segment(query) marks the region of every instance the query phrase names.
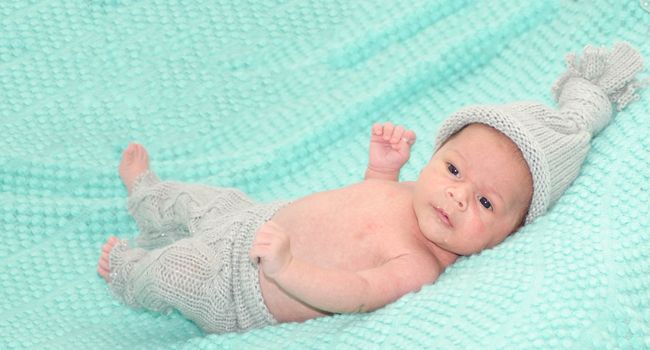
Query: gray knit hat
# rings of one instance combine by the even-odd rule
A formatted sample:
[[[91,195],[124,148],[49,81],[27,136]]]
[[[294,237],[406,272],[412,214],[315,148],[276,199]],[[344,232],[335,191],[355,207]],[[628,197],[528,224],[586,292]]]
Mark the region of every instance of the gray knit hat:
[[[606,48],[587,46],[579,63],[576,59],[576,55],[572,53],[566,55],[567,70],[555,83],[552,88],[559,109],[553,109],[536,102],[523,101],[502,105],[473,105],[462,108],[443,122],[436,139],[436,151],[452,135],[470,123],[483,123],[495,128],[510,138],[520,149],[532,175],[533,183],[533,194],[525,225],[541,215],[557,200],[577,176],[590,146],[590,139],[608,124],[612,116],[612,103],[616,103],[618,112],[638,98],[634,91],[641,86],[634,76],[643,69],[643,60],[638,51],[625,42],[618,42],[610,53]]]

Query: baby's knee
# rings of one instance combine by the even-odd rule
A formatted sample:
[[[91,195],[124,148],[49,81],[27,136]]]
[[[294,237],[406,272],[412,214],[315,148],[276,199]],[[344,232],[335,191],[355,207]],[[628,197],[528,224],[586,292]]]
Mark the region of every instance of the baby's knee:
[[[164,268],[160,270],[161,278],[166,278],[171,281],[187,281],[191,283],[199,283],[204,281],[213,279],[221,271],[221,265],[215,255],[207,245],[200,241],[194,238],[187,238],[178,241],[164,248],[158,259],[157,259]]]

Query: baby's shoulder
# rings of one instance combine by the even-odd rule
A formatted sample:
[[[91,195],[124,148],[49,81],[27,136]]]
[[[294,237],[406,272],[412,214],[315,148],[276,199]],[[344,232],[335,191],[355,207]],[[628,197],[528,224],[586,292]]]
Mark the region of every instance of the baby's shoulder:
[[[434,281],[442,273],[443,269],[442,265],[435,255],[432,254],[428,251],[419,247],[409,247],[401,251],[401,253],[395,258],[402,259],[401,267],[406,274],[410,275],[414,278],[420,280],[424,283],[429,283]]]

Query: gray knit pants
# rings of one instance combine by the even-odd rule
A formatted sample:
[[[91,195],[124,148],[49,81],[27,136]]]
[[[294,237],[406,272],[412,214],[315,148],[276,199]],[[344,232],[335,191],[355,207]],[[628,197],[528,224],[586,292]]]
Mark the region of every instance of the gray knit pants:
[[[175,309],[209,333],[223,333],[261,327],[277,323],[264,304],[259,283],[258,267],[249,260],[248,254],[257,229],[287,202],[276,202],[265,204],[255,203],[242,192],[236,189],[211,187],[207,185],[162,181],[151,171],[147,171],[136,179],[127,202],[128,209],[136,221],[140,234],[135,240],[137,247],[122,239],[111,251],[109,259],[111,273],[109,287],[115,296],[129,306],[167,313]]]

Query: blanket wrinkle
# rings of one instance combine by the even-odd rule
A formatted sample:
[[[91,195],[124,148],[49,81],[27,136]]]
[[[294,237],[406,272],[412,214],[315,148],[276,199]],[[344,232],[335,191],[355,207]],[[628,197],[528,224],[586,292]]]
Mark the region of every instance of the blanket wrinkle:
[[[650,79],[605,85],[620,108],[630,104],[592,139],[592,148],[577,179],[551,210],[496,247],[455,262],[436,282],[372,313],[336,316],[223,335],[207,335],[176,311],[164,315],[120,306],[96,270],[102,244],[111,235],[132,239],[138,231],[126,207],[127,193],[117,172],[122,151],[132,140],[144,144],[151,152],[151,165],[162,178],[239,188],[260,202],[293,198],[362,181],[372,123],[391,120],[417,131],[418,140],[400,180],[413,180],[431,156],[435,134],[443,120],[462,105],[502,103],[530,98],[553,103],[548,88],[568,68],[561,62],[566,52],[581,52],[587,43],[607,47],[622,40],[639,49],[643,57],[650,57],[645,24],[650,17],[642,2],[607,0],[581,1],[479,1],[210,1],[110,0],[48,1],[0,1],[0,266],[0,349],[213,349],[236,348],[293,349],[357,348],[606,348],[650,348],[650,220],[649,88]],[[594,65],[581,73],[597,77],[601,52],[591,52]]]

